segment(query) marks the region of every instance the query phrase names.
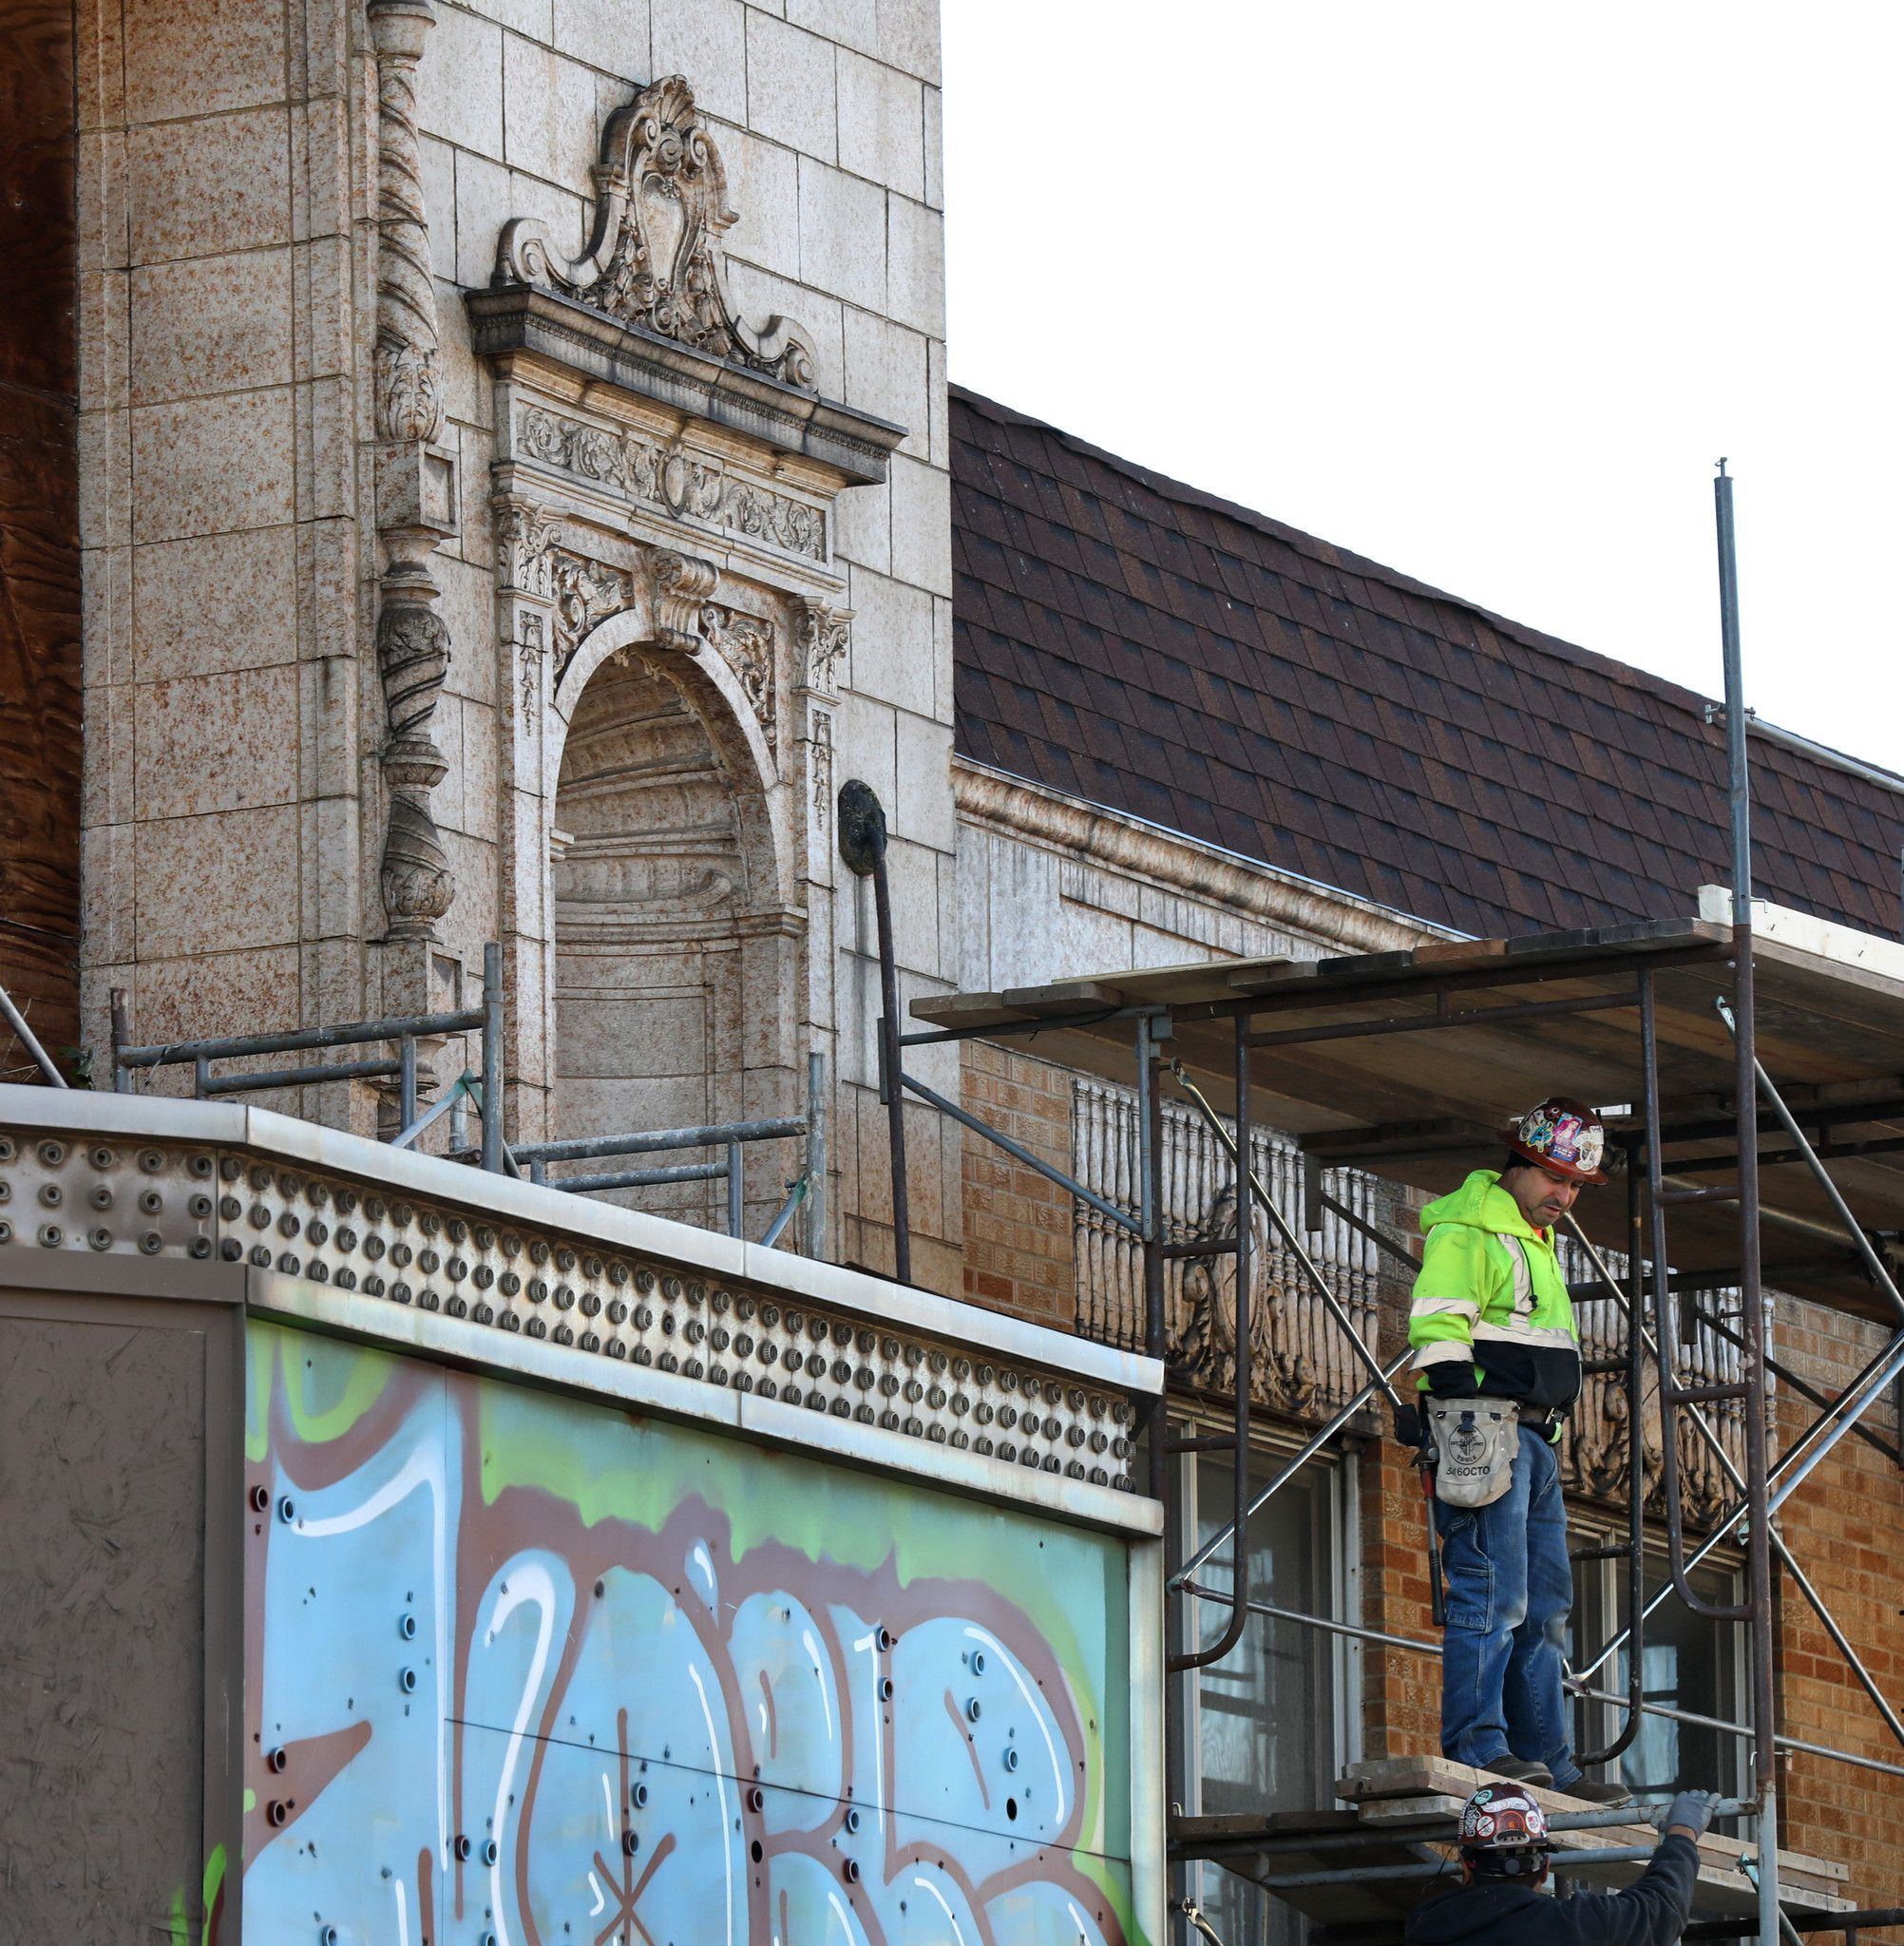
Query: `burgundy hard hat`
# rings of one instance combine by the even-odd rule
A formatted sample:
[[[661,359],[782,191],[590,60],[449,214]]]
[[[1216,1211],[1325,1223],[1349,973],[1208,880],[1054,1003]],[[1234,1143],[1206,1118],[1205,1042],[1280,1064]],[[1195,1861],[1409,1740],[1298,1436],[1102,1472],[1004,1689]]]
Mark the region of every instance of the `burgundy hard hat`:
[[[1599,1116],[1590,1108],[1571,1097],[1549,1097],[1518,1119],[1508,1134],[1508,1146],[1516,1156],[1557,1176],[1590,1184],[1602,1184],[1608,1179],[1601,1168],[1605,1146],[1605,1131]]]

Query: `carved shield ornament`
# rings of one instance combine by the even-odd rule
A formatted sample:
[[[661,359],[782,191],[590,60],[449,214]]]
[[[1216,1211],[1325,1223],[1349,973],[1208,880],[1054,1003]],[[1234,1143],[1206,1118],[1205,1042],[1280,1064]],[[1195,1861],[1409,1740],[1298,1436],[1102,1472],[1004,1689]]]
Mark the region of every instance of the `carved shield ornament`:
[[[782,316],[770,317],[756,332],[733,315],[726,298],[715,244],[738,215],[728,206],[725,170],[686,80],[678,74],[655,82],[608,118],[593,174],[598,198],[589,249],[578,260],[565,260],[554,247],[545,224],[534,219],[515,218],[503,230],[492,285],[537,284],[581,301],[623,322],[803,389],[815,385],[813,350],[806,334]]]

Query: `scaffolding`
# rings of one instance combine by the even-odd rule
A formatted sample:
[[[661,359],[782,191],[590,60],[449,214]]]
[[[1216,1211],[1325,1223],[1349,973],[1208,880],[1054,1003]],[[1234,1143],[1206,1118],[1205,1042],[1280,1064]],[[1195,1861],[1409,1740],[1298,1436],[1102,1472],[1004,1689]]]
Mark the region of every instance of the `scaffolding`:
[[[485,1169],[581,1194],[708,1180],[724,1183],[727,1234],[743,1235],[748,1145],[790,1139],[804,1141],[804,1165],[759,1241],[777,1248],[803,1203],[807,1209],[808,1255],[827,1254],[827,1058],[816,1050],[809,1056],[805,1113],[671,1129],[629,1131],[511,1145],[505,1138],[502,1110],[505,1007],[500,944],[484,945],[482,1000],[476,1007],[296,1029],[143,1044],[134,1040],[125,990],[111,992],[111,1063],[115,1092],[134,1093],[136,1075],[170,1068],[189,1069],[194,1098],[214,1098],[356,1081],[377,1082],[394,1090],[396,1125],[387,1137],[393,1148],[413,1148],[440,1120],[450,1116],[449,1154]],[[422,1097],[433,1084],[423,1051],[453,1036],[477,1036],[480,1074],[463,1072],[425,1107]],[[698,1150],[714,1151],[710,1160],[551,1174],[566,1165]],[[54,1085],[67,1085],[0,987],[0,1012]],[[353,1059],[221,1071],[225,1064],[354,1048],[385,1049]],[[468,1146],[463,1123],[466,1107],[478,1117],[478,1143]]]
[[[1197,1576],[1264,1504],[1395,1389],[1406,1354],[1382,1364],[1245,1157],[1264,1122],[1300,1138],[1309,1212],[1326,1208],[1415,1270],[1396,1242],[1322,1192],[1322,1170],[1352,1164],[1417,1191],[1445,1189],[1453,1169],[1497,1159],[1501,1129],[1528,1101],[1556,1092],[1623,1106],[1607,1119],[1628,1183],[1624,1212],[1590,1211],[1573,1233],[1594,1268],[1590,1291],[1617,1307],[1628,1412],[1626,1622],[1593,1662],[1571,1675],[1575,1695],[1620,1710],[1618,1732],[1582,1766],[1615,1761],[1650,1713],[1702,1724],[1740,1738],[1751,1750],[1753,1931],[1762,1946],[1777,1946],[1792,1921],[1781,1906],[1777,1839],[1780,1750],[1796,1749],[1901,1777],[1904,1765],[1783,1734],[1774,1688],[1774,1562],[1817,1615],[1880,1719],[1904,1750],[1904,1723],[1774,1523],[1785,1501],[1904,1374],[1904,953],[1886,970],[1826,928],[1787,914],[1777,937],[1755,937],[1746,732],[1739,646],[1730,478],[1717,485],[1732,871],[1723,915],[1509,940],[1439,942],[1401,952],[1333,960],[1217,962],[914,1002],[915,1030],[880,1022],[881,1089],[890,1106],[908,1093],[1009,1154],[1133,1237],[1142,1251],[1148,1355],[1166,1358],[1165,1266],[1184,1257],[1233,1259],[1235,1376],[1226,1432],[1175,1438],[1163,1401],[1146,1430],[1150,1492],[1173,1506],[1172,1471],[1189,1455],[1227,1451],[1232,1460],[1229,1519],[1165,1571],[1173,1675],[1224,1661],[1254,1617],[1280,1619],[1428,1655],[1439,1645],[1296,1612],[1255,1597],[1241,1544],[1225,1590]],[[973,1039],[1012,1045],[1136,1090],[1136,1208],[1123,1208],[904,1071],[904,1049]],[[1367,1378],[1260,1490],[1251,1490],[1251,1249],[1258,1209],[1351,1345]],[[1767,1391],[1775,1371],[1768,1290],[1780,1290],[1890,1326],[1890,1340],[1836,1400],[1795,1384],[1819,1409],[1809,1427],[1774,1459]],[[1646,1622],[1670,1592],[1697,1614],[1747,1628],[1750,1709],[1743,1725],[1666,1708],[1643,1694]],[[1163,1091],[1172,1079],[1215,1129],[1233,1170],[1235,1219],[1223,1235],[1170,1239],[1162,1216]],[[1690,1538],[1678,1465],[1681,1421],[1714,1450],[1734,1498],[1702,1540]],[[1648,1376],[1660,1416],[1667,1580],[1647,1590],[1644,1421]],[[1674,1353],[1683,1323],[1704,1315],[1739,1351],[1737,1377],[1689,1383]],[[1715,1604],[1691,1585],[1691,1569],[1733,1535],[1744,1537],[1745,1599]],[[1355,1860],[1258,1880],[1282,1895],[1332,1880],[1368,1882],[1366,1845]],[[1174,1857],[1223,1858],[1218,1821],[1177,1820]],[[1848,1162],[1877,1220],[1866,1231],[1826,1165]],[[1718,1406],[1743,1417],[1742,1466],[1726,1449],[1709,1415]],[[1187,1604],[1213,1606],[1224,1618],[1214,1642],[1183,1624]],[[1627,1647],[1625,1692],[1590,1686],[1595,1672]],[[1736,1289],[1737,1319],[1717,1317],[1698,1295]]]

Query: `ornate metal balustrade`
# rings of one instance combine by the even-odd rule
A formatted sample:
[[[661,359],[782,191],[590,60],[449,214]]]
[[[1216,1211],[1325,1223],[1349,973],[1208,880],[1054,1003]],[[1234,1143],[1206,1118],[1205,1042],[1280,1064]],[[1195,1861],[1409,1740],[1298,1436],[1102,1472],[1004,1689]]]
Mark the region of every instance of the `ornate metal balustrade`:
[[[1354,1396],[1365,1377],[1354,1354],[1264,1214],[1254,1217],[1250,1320],[1255,1397],[1266,1406],[1305,1416],[1336,1409]],[[1126,1349],[1141,1348],[1144,1333],[1142,1247],[1133,1234],[1081,1201],[1076,1205],[1076,1328],[1084,1336]],[[1234,1384],[1234,1260],[1218,1258],[1170,1262],[1166,1273],[1168,1356],[1179,1377],[1217,1391]],[[1207,1123],[1190,1109],[1166,1103],[1163,1113],[1164,1214],[1168,1241],[1234,1233],[1233,1171],[1228,1153]],[[1139,1203],[1137,1099],[1133,1092],[1093,1079],[1078,1079],[1073,1094],[1073,1168],[1078,1181],[1123,1208]],[[1315,1258],[1367,1344],[1376,1340],[1379,1262],[1376,1247],[1327,1211]],[[1255,1175],[1292,1227],[1303,1229],[1301,1158],[1293,1141],[1257,1130],[1251,1143]],[[1377,1220],[1375,1179],[1360,1172],[1341,1169],[1323,1175],[1328,1193],[1368,1222]]]
[[[1575,1311],[1587,1373],[1580,1405],[1572,1415],[1562,1451],[1562,1474],[1571,1489],[1620,1501],[1626,1496],[1628,1402],[1624,1371],[1594,1373],[1593,1365],[1624,1358],[1625,1328],[1616,1306],[1609,1299],[1576,1297]],[[1696,1316],[1694,1306],[1739,1331],[1740,1291],[1720,1289],[1675,1297],[1684,1323],[1668,1351],[1683,1384],[1702,1389],[1739,1383],[1742,1368],[1740,1348]],[[1679,1414],[1676,1426],[1678,1457],[1686,1515],[1699,1523],[1710,1523],[1735,1498],[1731,1482],[1687,1412]],[[1648,1507],[1663,1512],[1661,1439],[1656,1380],[1650,1363],[1645,1401],[1645,1474]],[[1745,1451],[1743,1402],[1727,1398],[1701,1408],[1730,1459],[1742,1470]],[[1577,1292],[1591,1287],[1595,1274],[1588,1254],[1565,1236],[1558,1251],[1564,1272]],[[1625,1254],[1605,1252],[1607,1269],[1624,1281],[1629,1268]]]

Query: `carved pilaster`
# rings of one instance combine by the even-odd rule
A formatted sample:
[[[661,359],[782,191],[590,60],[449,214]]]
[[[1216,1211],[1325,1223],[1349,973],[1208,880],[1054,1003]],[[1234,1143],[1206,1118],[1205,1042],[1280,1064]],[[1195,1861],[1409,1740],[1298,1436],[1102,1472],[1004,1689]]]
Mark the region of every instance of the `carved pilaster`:
[[[375,392],[377,524],[386,559],[376,646],[390,731],[381,760],[390,809],[379,879],[391,938],[428,940],[454,899],[454,881],[428,800],[448,768],[428,733],[451,655],[448,631],[434,606],[439,591],[428,569],[428,555],[456,526],[454,480],[448,460],[428,450],[443,423],[440,353],[416,125],[416,69],[435,16],[428,0],[371,0],[366,12],[377,61],[378,122]]]
[[[796,666],[795,680],[821,697],[835,698],[838,695],[842,671],[849,643],[852,611],[814,601],[798,603],[795,638]]]

